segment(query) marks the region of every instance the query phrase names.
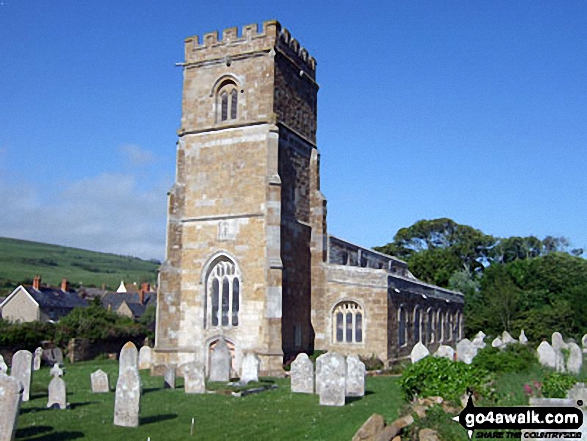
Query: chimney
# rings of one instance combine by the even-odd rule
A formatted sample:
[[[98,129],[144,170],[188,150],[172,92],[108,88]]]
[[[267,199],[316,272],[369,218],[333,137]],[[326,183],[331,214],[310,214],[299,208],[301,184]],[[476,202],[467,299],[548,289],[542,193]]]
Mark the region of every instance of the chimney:
[[[36,275],[33,280],[33,288],[37,290],[40,290],[41,282],[41,276],[37,275]]]
[[[68,292],[70,289],[70,284],[67,279],[62,279],[61,286],[61,290],[65,292]]]
[[[148,283],[142,283],[139,292],[140,303],[143,304],[145,304],[145,293],[149,292],[150,290],[150,284]]]

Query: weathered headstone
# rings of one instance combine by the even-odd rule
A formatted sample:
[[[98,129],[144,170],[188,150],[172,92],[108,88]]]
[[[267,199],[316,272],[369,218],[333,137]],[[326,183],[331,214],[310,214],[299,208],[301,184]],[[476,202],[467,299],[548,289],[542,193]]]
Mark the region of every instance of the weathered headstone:
[[[139,423],[140,402],[141,390],[141,383],[138,369],[126,368],[119,376],[116,387],[114,415],[114,424],[118,426],[131,427],[138,427]]]
[[[152,364],[152,349],[148,346],[142,346],[139,352],[139,369],[141,370],[146,369],[150,369]]]
[[[109,379],[107,374],[103,371],[99,369],[91,374],[91,380],[92,392],[97,393],[106,393],[110,391]]]
[[[11,369],[11,376],[19,380],[23,386],[22,401],[25,402],[29,400],[32,372],[32,365],[33,357],[32,353],[26,350],[19,350],[13,355]]]
[[[434,355],[436,357],[441,357],[446,358],[452,361],[455,357],[455,351],[451,346],[445,345],[440,345]]]
[[[509,344],[517,342],[516,341],[507,331],[503,331],[501,339],[503,343],[504,347],[505,346]]]
[[[582,349],[585,354],[587,351],[587,334],[586,334],[582,337],[581,342],[582,340]]]
[[[291,392],[300,393],[305,393],[314,394],[314,367],[312,362],[306,353],[300,353],[292,363],[290,372],[291,388]]]
[[[351,355],[346,358],[347,369],[346,376],[346,396],[365,396],[365,379],[366,373],[365,364],[361,361],[357,355]]]
[[[119,359],[119,375],[125,370],[130,367],[134,369],[138,369],[138,351],[135,345],[131,342],[127,342],[123,347],[120,352]]]
[[[41,358],[43,353],[43,349],[39,346],[35,351],[34,353],[33,368],[34,371],[38,371],[40,369],[41,365]]]
[[[467,339],[464,339],[458,342],[456,347],[457,359],[459,361],[461,361],[467,364],[471,364],[473,360],[477,353],[478,349],[477,347],[473,346],[471,341]]]
[[[327,353],[318,357],[316,361],[316,382],[320,405],[335,406],[344,406],[346,393],[346,361],[343,355],[333,353]]]
[[[206,392],[204,367],[200,362],[193,361],[182,365],[182,370],[184,378],[184,385],[185,393],[192,394],[203,394]]]
[[[504,347],[505,346],[504,343],[500,337],[496,337],[491,343],[492,347],[500,349]]]
[[[175,365],[171,364],[172,365],[168,365],[165,371],[164,378],[164,388],[167,389],[175,389],[176,385],[176,369]]]
[[[417,342],[414,346],[411,352],[410,357],[412,363],[415,363],[429,355],[430,355],[430,352],[422,342]]]
[[[60,348],[50,348],[52,349],[47,349],[43,351],[42,358],[46,363],[50,365],[55,365],[53,364],[57,363],[61,364],[63,361],[63,356],[62,352]]]
[[[583,356],[581,348],[574,342],[570,342],[568,345],[570,352],[568,359],[566,361],[566,370],[570,373],[578,375],[581,369],[583,360]]]
[[[556,356],[553,347],[546,341],[541,342],[536,351],[538,356],[539,362],[542,366],[555,369],[556,365]]]
[[[58,363],[55,363],[53,367],[51,368],[50,373],[53,377],[62,377],[64,373],[63,372]]]
[[[484,343],[484,337],[485,339],[486,335],[483,331],[479,331],[474,338],[472,342],[472,345],[477,348],[480,349],[484,348],[486,345],[485,341]]]
[[[247,353],[244,357],[241,364],[241,368],[240,383],[245,384],[252,381],[258,381],[258,372],[260,363],[259,359],[255,354],[251,353]]]
[[[212,351],[210,358],[210,365],[209,380],[214,381],[225,382],[230,380],[230,373],[232,361],[231,355],[225,340],[224,339],[220,339]]]
[[[48,391],[48,400],[47,407],[52,408],[67,409],[66,385],[63,379],[59,376],[55,375],[49,384]]]
[[[560,332],[554,332],[551,337],[552,345],[555,355],[555,368],[557,372],[566,372],[566,362],[563,350],[567,350],[569,347],[567,343],[566,344]]]
[[[11,441],[15,439],[17,427],[17,422],[20,406],[22,399],[22,385],[18,379],[9,376],[4,373],[0,373],[0,441]]]
[[[521,332],[518,340],[519,340],[520,343],[524,345],[528,343],[528,340],[525,334],[524,330],[521,330]]]
[[[551,339],[552,343],[552,347],[555,349],[568,349],[568,347],[567,343],[565,343],[561,333],[555,331],[552,335]]]
[[[8,367],[5,362],[2,355],[0,353],[0,373],[8,374]]]

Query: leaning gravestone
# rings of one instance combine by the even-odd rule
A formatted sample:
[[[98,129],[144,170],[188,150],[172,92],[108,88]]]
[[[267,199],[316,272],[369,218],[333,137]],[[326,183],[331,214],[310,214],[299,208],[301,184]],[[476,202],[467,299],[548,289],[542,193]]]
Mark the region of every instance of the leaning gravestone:
[[[318,357],[316,361],[316,382],[320,405],[335,406],[344,406],[346,393],[345,387],[346,385],[346,361],[343,355],[333,353],[327,353]]]
[[[244,357],[241,366],[241,374],[240,378],[239,383],[244,384],[253,381],[258,382],[258,373],[260,361],[256,355],[252,353],[247,353]]]
[[[7,374],[8,370],[8,367],[5,362],[2,355],[0,353],[0,373],[2,373]]]
[[[144,345],[146,346],[142,346],[139,352],[139,362],[138,360],[140,370],[146,369],[150,369],[152,364],[152,349],[148,346]]]
[[[472,345],[471,341],[467,339],[464,339],[458,342],[456,347],[457,359],[459,361],[461,361],[467,364],[471,364],[473,360],[477,353],[478,348]]]
[[[365,377],[366,373],[365,364],[361,361],[357,355],[351,355],[346,358],[347,367],[346,380],[346,396],[365,396]]]
[[[496,337],[491,343],[492,347],[500,349],[504,347],[505,347],[505,345],[503,341],[500,337]]]
[[[580,371],[582,366],[583,356],[581,349],[576,343],[572,342],[568,344],[570,352],[568,360],[566,362],[566,370],[570,373],[578,375]]]
[[[451,346],[445,345],[440,345],[434,355],[435,357],[439,357],[446,358],[450,360],[454,360],[455,355],[455,351]]]
[[[26,350],[18,350],[12,357],[11,376],[19,380],[23,386],[22,401],[25,402],[29,400],[32,372],[32,364],[33,358],[32,353]]]
[[[503,343],[504,347],[505,346],[509,344],[517,342],[516,341],[507,331],[503,331],[501,339]]]
[[[164,388],[167,389],[175,389],[176,385],[176,369],[175,365],[171,364],[172,365],[168,365],[165,371],[164,378]]]
[[[39,346],[35,351],[34,353],[33,368],[34,371],[38,371],[40,369],[41,365],[41,358],[43,353],[43,349]]]
[[[481,349],[485,348],[486,344],[483,339],[486,337],[486,334],[481,331],[479,331],[474,338],[472,342],[473,346],[479,349]]]
[[[312,362],[306,353],[300,353],[292,363],[290,372],[291,388],[291,392],[298,393],[305,393],[314,394],[314,367]]]
[[[209,380],[212,381],[226,382],[230,380],[230,371],[232,362],[232,358],[225,340],[224,339],[220,339],[214,348],[210,356],[210,365]]]
[[[546,341],[541,342],[536,351],[538,356],[539,362],[542,366],[555,369],[556,365],[556,356],[553,347]]]
[[[519,338],[519,342],[524,345],[528,343],[528,340],[523,330],[522,329]]]
[[[141,382],[138,367],[138,352],[135,345],[131,342],[125,344],[120,353],[119,360],[119,376],[116,387],[114,415],[114,424],[119,426],[132,427],[137,427],[139,424],[139,419],[141,388]]]
[[[422,342],[417,342],[414,346],[411,352],[410,357],[412,363],[415,363],[429,355],[430,355],[430,352]]]
[[[17,422],[20,406],[22,399],[22,385],[19,380],[0,372],[0,441],[11,441],[15,439],[17,428]]]
[[[91,374],[91,384],[93,393],[106,393],[110,391],[109,379],[107,374],[100,369]]]
[[[202,394],[206,393],[204,368],[202,364],[195,361],[193,361],[182,365],[182,370],[184,378],[184,387],[185,393],[190,394]]]
[[[52,371],[53,378],[49,384],[48,391],[48,400],[47,407],[52,408],[67,409],[66,386],[64,381],[58,373],[57,371],[54,375]]]

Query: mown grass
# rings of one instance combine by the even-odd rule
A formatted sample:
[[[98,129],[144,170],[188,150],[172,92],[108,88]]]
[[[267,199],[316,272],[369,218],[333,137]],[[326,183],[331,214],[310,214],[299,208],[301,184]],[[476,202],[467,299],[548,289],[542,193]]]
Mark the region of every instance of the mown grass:
[[[122,256],[42,243],[6,238],[0,238],[0,296],[6,295],[19,284],[26,282],[30,283],[35,275],[40,274],[44,285],[58,286],[63,278],[67,278],[74,287],[78,285],[100,287],[105,284],[108,289],[116,289],[122,279],[126,282],[142,282],[155,283],[157,276],[158,263],[151,261],[145,261],[134,257]]]
[[[112,390],[116,383],[118,364],[108,360],[67,365],[65,378],[71,410],[46,410],[48,384],[50,380],[49,368],[43,368],[34,375],[31,400],[22,405],[17,434],[17,440],[46,440],[50,441],[82,439],[93,440],[146,440],[150,437],[151,441],[170,440],[349,440],[371,414],[380,413],[389,423],[397,418],[404,403],[395,377],[367,377],[366,396],[359,398],[348,398],[345,407],[328,407],[318,405],[318,395],[291,394],[288,379],[262,378],[260,384],[277,384],[278,388],[238,398],[226,393],[199,395],[186,395],[182,388],[183,380],[178,377],[178,389],[163,389],[163,377],[150,377],[147,371],[141,371],[144,392],[141,401],[140,428],[121,428],[113,425],[114,391],[107,394],[92,394],[90,387],[90,374],[100,368],[109,374]],[[195,434],[190,436],[191,419],[195,417]]]

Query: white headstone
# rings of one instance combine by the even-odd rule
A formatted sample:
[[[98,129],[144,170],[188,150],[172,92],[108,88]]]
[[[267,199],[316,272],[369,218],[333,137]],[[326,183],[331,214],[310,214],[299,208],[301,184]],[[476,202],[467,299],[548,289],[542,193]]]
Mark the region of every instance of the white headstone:
[[[240,383],[243,384],[253,381],[258,382],[258,373],[260,361],[256,355],[252,353],[247,353],[244,357],[241,364],[241,368]]]
[[[570,352],[568,359],[566,363],[566,368],[568,372],[573,374],[578,375],[580,371],[582,366],[583,356],[581,349],[576,343],[572,342],[568,344]]]
[[[505,346],[509,344],[517,342],[516,341],[507,331],[503,331],[501,339],[503,343],[504,347]]]
[[[568,349],[568,345],[565,343],[561,333],[555,331],[552,335],[551,339],[552,343],[552,347],[556,350],[557,349]]]
[[[320,405],[335,406],[344,406],[346,393],[346,361],[343,355],[333,353],[327,353],[318,357],[316,361],[316,382]]]
[[[172,365],[167,365],[165,370],[164,377],[164,388],[167,389],[175,389],[176,385],[176,369],[175,365],[171,364]]]
[[[131,427],[138,427],[139,422],[141,387],[141,382],[138,367],[134,369],[131,367],[125,369],[119,376],[116,387],[114,415],[114,424],[118,426]]]
[[[11,376],[19,380],[23,386],[22,401],[24,402],[29,401],[30,388],[31,384],[33,355],[32,353],[26,350],[18,350],[12,357]]]
[[[455,359],[455,351],[451,346],[445,345],[440,345],[434,355],[436,357],[441,357],[446,358],[452,361],[453,360]]]
[[[41,360],[43,353],[43,349],[39,346],[35,351],[34,353],[33,368],[34,371],[38,371],[40,369],[41,365]]]
[[[91,380],[92,392],[97,393],[105,393],[110,391],[109,379],[107,374],[101,370],[97,370],[91,374]]]
[[[146,346],[142,346],[139,352],[139,369],[141,370],[146,369],[150,369],[152,364],[152,350],[149,346],[145,345]]]
[[[119,376],[125,370],[130,367],[134,369],[138,369],[138,351],[135,345],[131,342],[127,342],[123,347],[120,352],[119,359]]]
[[[230,373],[232,361],[231,355],[225,340],[221,338],[212,351],[210,358],[210,365],[209,380],[212,381],[226,382],[230,380]]]
[[[528,340],[523,330],[522,329],[519,338],[519,342],[524,345],[528,343]]]
[[[457,343],[456,351],[457,355],[457,360],[463,362],[467,364],[471,364],[473,360],[477,353],[478,349],[477,347],[473,346],[471,341],[467,339],[464,339]]]
[[[58,363],[55,363],[53,367],[52,367],[50,371],[50,375],[54,377],[62,377],[63,375],[63,371],[60,367]]]
[[[411,352],[410,357],[412,363],[415,363],[429,355],[430,355],[430,352],[422,342],[417,342],[414,346]]]
[[[193,361],[182,365],[182,369],[184,378],[184,385],[185,393],[190,394],[202,394],[206,393],[205,378],[204,368],[202,364],[195,361]]]
[[[314,394],[314,367],[312,362],[306,353],[300,353],[292,363],[290,372],[291,388],[291,392],[298,393],[305,393]]]
[[[0,353],[0,373],[2,373],[7,374],[8,370],[8,367],[5,362],[2,355]]]
[[[553,348],[547,341],[542,341],[538,347],[536,352],[539,360],[539,362],[542,366],[554,369],[556,367],[555,352]]]
[[[67,409],[66,385],[63,379],[58,376],[53,376],[53,378],[49,384],[48,393],[48,400],[47,407],[49,408],[54,406],[60,409]]]
[[[480,349],[484,348],[487,345],[484,341],[485,336],[486,338],[486,334],[481,331],[479,331],[474,338],[472,342],[472,345],[477,348]]]
[[[357,355],[349,355],[346,359],[347,368],[346,377],[346,396],[365,396],[365,379],[366,373],[365,364],[361,361]]]
[[[22,385],[19,380],[0,372],[0,440],[10,441],[15,439],[17,428],[17,422],[20,406],[22,399]]]
[[[496,337],[491,343],[492,347],[500,349],[504,347],[505,346],[501,338],[500,337]]]

